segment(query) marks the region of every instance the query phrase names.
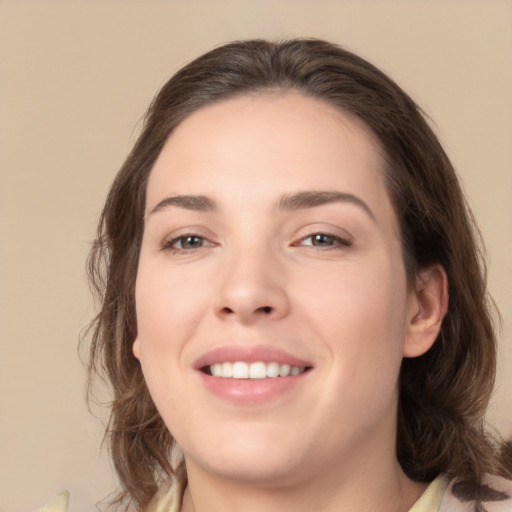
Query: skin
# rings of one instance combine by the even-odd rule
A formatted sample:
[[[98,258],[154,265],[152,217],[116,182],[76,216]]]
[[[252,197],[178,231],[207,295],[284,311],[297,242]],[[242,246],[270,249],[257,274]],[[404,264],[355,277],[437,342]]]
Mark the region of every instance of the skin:
[[[189,481],[183,504],[183,512],[252,511],[407,511],[424,490],[424,485],[413,483],[403,474],[395,455],[396,416],[401,358],[417,356],[427,351],[436,338],[447,303],[446,276],[439,266],[423,270],[414,283],[408,283],[402,258],[398,223],[384,183],[383,162],[374,139],[359,121],[319,101],[294,93],[275,93],[228,100],[196,111],[180,124],[167,141],[150,175],[147,191],[147,212],[136,286],[138,336],[133,347],[158,410],[184,453]],[[273,346],[311,363],[312,369],[290,390],[261,403],[237,403],[214,396],[207,388],[193,362],[209,351],[226,345]],[[306,191],[340,192],[353,198],[297,208],[278,208],[281,198]],[[180,195],[207,196],[217,208],[202,212],[167,200]]]

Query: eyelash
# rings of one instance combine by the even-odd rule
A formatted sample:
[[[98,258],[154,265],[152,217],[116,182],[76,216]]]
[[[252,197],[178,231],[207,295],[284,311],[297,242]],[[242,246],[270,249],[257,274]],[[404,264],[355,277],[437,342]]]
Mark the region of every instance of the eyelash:
[[[292,245],[296,247],[305,246],[314,247],[320,250],[326,251],[329,250],[337,250],[350,247],[353,244],[348,240],[336,235],[324,232],[319,232],[310,234],[307,236],[302,238],[297,242]],[[204,237],[194,233],[188,233],[171,239],[166,241],[162,244],[162,250],[174,253],[187,254],[207,246],[211,246],[215,245]],[[194,239],[198,242],[200,242],[200,246],[185,248],[182,244],[188,239]],[[324,241],[331,242],[326,245],[314,245],[315,237],[318,241],[318,237],[323,237]],[[174,246],[179,243],[183,246],[181,247],[176,247]],[[311,243],[303,243],[307,240],[311,240]]]
[[[194,251],[206,246],[210,246],[215,244],[210,242],[204,237],[194,233],[187,233],[189,234],[184,234],[163,242],[162,246],[162,250],[170,252],[183,254],[187,254]],[[202,243],[199,247],[183,248],[185,247],[178,248],[174,246],[180,242],[183,246],[183,242],[188,239],[196,239]]]
[[[293,245],[298,246],[307,246],[319,248],[321,250],[337,250],[350,247],[352,245],[351,241],[330,233],[322,232],[317,232],[319,233],[314,233],[302,238],[298,242]],[[323,237],[331,241],[331,244],[322,246],[323,245],[314,245],[314,241],[315,237]],[[312,243],[305,244],[304,241],[308,240],[310,238]]]

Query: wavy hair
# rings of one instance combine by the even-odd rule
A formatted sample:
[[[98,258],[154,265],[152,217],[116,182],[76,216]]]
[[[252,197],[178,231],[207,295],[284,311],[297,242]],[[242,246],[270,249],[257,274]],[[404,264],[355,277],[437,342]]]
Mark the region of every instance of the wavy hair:
[[[292,90],[320,100],[363,121],[375,137],[384,156],[387,186],[400,226],[404,262],[410,282],[421,268],[439,262],[448,276],[450,295],[449,308],[434,346],[420,358],[404,359],[401,370],[397,438],[397,457],[407,475],[414,480],[429,481],[442,471],[461,478],[467,485],[461,487],[461,494],[473,493],[476,498],[483,473],[510,475],[510,462],[507,469],[498,456],[499,445],[486,430],[484,416],[495,380],[496,342],[479,235],[453,167],[420,107],[386,75],[362,58],[334,44],[314,39],[297,39],[278,42],[254,40],[229,43],[205,54],[178,71],[163,87],[149,107],[140,137],[115,179],[109,192],[88,262],[88,275],[102,307],[89,328],[90,348],[89,391],[98,372],[109,382],[112,395],[110,419],[107,430],[112,459],[122,486],[116,501],[143,511],[163,479],[175,474],[169,458],[175,442],[155,407],[145,383],[139,362],[132,356],[132,344],[137,334],[134,292],[144,221],[146,183],[155,161],[175,126],[197,109],[229,98],[273,90]]]

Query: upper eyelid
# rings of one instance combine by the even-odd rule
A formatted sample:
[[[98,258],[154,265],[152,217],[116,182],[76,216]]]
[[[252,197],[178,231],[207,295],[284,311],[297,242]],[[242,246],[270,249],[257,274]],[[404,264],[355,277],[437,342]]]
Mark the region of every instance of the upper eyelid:
[[[345,245],[352,245],[354,241],[353,235],[348,231],[338,225],[327,223],[315,222],[298,229],[294,229],[296,235],[290,236],[288,244],[294,245],[312,236],[321,234],[329,236],[339,240]],[[216,234],[208,228],[198,225],[192,225],[174,229],[161,237],[160,246],[169,246],[181,238],[190,237],[196,237],[201,238],[212,244],[220,245],[219,233]],[[283,232],[282,235],[286,236]]]
[[[159,245],[161,250],[166,250],[187,251],[192,251],[204,247],[185,249],[174,248],[173,245],[177,243],[180,239],[184,239],[188,237],[196,237],[206,241],[206,246],[212,246],[216,244],[209,237],[199,233],[191,231],[187,231],[182,233],[174,234],[167,236],[163,238]]]
[[[347,246],[345,247],[351,246],[353,242],[351,238],[347,236],[343,236],[329,232],[323,231],[318,231],[301,237],[295,242],[291,245],[297,245],[301,242],[308,239],[318,235],[324,235],[332,238],[339,242],[343,246]]]
[[[165,241],[173,240],[189,236],[193,236],[206,239],[210,241],[215,237],[213,233],[210,230],[200,226],[184,226],[186,227],[181,227],[167,231],[166,230],[166,234],[161,236],[162,240]]]
[[[312,236],[321,234],[331,236],[338,239],[348,242],[352,243],[354,238],[352,234],[347,230],[335,225],[329,224],[328,225],[321,223],[314,223],[297,230],[294,239],[298,241],[305,239]]]

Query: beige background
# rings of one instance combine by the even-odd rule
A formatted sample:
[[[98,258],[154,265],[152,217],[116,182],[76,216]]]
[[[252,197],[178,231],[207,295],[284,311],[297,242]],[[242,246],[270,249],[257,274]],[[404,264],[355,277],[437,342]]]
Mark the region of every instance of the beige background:
[[[391,74],[433,116],[439,134],[459,170],[489,249],[491,288],[503,314],[504,328],[501,338],[502,372],[490,418],[503,433],[512,434],[512,260],[512,2],[506,0],[312,1],[290,0],[188,1],[0,1],[0,251],[0,337],[0,511],[32,511],[60,486],[70,488],[74,494],[72,511],[84,510],[113,486],[106,457],[100,453],[101,423],[88,414],[83,399],[83,370],[77,355],[77,336],[94,312],[84,276],[84,262],[108,185],[134,141],[141,116],[157,88],[184,62],[219,43],[237,38],[309,35],[332,39],[365,56]]]

